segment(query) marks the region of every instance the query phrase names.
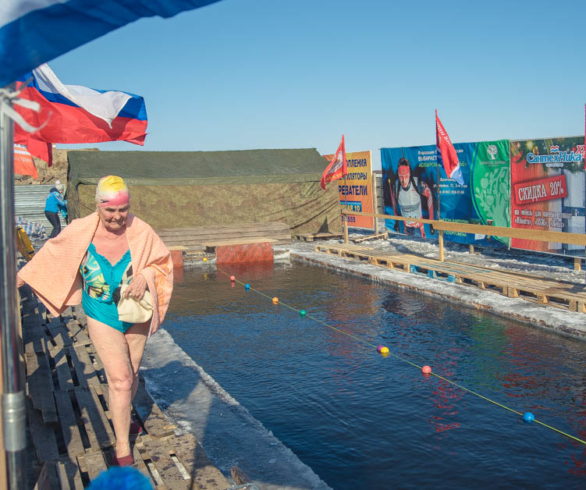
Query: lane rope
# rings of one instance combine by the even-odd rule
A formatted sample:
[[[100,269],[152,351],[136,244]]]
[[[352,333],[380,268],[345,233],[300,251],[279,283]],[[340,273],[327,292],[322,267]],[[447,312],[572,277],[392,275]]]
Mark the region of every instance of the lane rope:
[[[464,391],[474,395],[486,401],[518,415],[523,416],[523,413],[516,410],[465,387],[449,379],[432,372],[427,375],[434,376]],[[329,328],[345,335],[361,343],[376,348],[378,346],[360,338],[311,315],[307,314],[304,316],[313,320]],[[547,424],[535,418],[531,421],[586,446],[586,441],[565,432]],[[421,370],[421,366],[393,353],[389,351],[388,356],[391,356]],[[272,297],[256,289],[249,285],[249,290],[253,291],[262,296],[272,301]],[[279,300],[278,304],[298,313],[302,311]],[[217,270],[229,277],[231,277],[228,273],[217,267]],[[246,284],[236,279],[233,281],[245,287]]]

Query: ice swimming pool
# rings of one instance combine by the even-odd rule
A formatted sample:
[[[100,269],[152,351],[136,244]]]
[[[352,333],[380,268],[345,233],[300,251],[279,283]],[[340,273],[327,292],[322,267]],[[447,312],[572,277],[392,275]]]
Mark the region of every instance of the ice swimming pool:
[[[191,271],[177,284],[165,327],[177,344],[334,489],[417,487],[453,488],[462,487],[551,487],[577,488],[585,485],[586,455],[583,445],[536,424],[523,424],[519,416],[434,377],[424,377],[414,366],[393,357],[382,357],[371,347],[283,306],[287,304],[373,345],[386,344],[394,354],[419,365],[429,364],[436,373],[520,412],[531,411],[541,421],[582,439],[586,436],[584,363],[584,343],[486,314],[313,266],[297,264],[263,271],[240,270],[237,277],[270,297],[232,285],[226,275]],[[282,304],[273,306],[269,298],[278,296]]]

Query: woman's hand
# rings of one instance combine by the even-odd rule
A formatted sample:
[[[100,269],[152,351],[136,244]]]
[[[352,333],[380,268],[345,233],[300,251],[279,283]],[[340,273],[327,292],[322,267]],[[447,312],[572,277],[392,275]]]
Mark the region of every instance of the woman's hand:
[[[142,299],[147,288],[147,282],[145,277],[141,274],[137,274],[132,280],[129,284],[124,293],[126,298],[130,297],[136,300]]]

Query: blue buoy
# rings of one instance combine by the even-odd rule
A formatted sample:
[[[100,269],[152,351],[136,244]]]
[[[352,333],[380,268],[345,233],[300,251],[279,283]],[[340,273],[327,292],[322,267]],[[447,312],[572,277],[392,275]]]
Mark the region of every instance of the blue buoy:
[[[306,311],[304,310],[300,310],[300,316],[304,317],[306,315]]]
[[[535,417],[534,416],[531,412],[525,412],[522,418],[524,422],[528,424],[534,421]]]
[[[249,290],[250,288],[250,284],[245,284],[245,290]]]

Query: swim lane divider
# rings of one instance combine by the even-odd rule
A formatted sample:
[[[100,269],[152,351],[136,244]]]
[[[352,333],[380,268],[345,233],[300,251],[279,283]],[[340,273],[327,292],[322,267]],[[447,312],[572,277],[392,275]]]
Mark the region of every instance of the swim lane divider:
[[[318,323],[349,337],[361,343],[373,347],[376,351],[378,346],[372,343],[359,338],[341,329],[327,323],[311,315],[306,314],[305,310],[299,310],[283,302],[279,299],[268,295],[240,281],[234,276],[230,275],[218,267],[218,271],[229,277],[232,283],[237,283],[243,286],[246,291],[253,291],[262,296],[268,299],[274,304],[283,306],[300,314],[300,316],[311,319]],[[524,414],[516,410],[480,394],[459,384],[433,372],[428,372],[425,376],[433,376],[450,384],[460,389],[508,411],[516,414],[526,420],[526,416],[529,412]],[[539,419],[533,418],[531,413],[531,422],[534,422],[557,433],[586,446],[586,441],[565,432],[538,420]],[[416,368],[422,371],[423,367],[389,351],[384,357],[391,356]]]

